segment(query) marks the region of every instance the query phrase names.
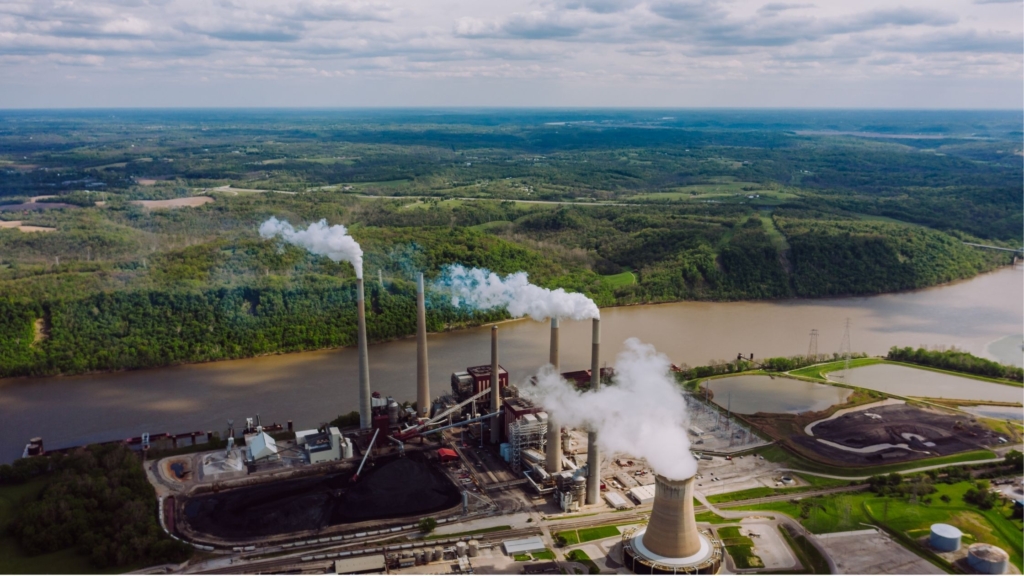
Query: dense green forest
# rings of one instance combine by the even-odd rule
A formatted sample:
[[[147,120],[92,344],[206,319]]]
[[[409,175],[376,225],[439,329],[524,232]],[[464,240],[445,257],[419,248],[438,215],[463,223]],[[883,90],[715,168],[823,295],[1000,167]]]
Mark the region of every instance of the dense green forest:
[[[1019,249],[1022,235],[1020,132],[1003,115],[978,113],[904,119],[865,112],[824,120],[794,113],[717,115],[703,112],[672,122],[629,112],[603,112],[591,123],[556,123],[556,112],[433,115],[428,120],[413,113],[328,115],[255,113],[129,113],[115,120],[90,114],[0,114],[0,222],[0,330],[0,376],[35,375],[146,367],[347,345],[354,340],[353,269],[258,236],[255,229],[271,215],[299,225],[322,219],[347,225],[366,253],[370,338],[380,341],[412,334],[412,281],[419,270],[432,279],[447,263],[483,267],[505,274],[525,269],[536,284],[585,292],[601,306],[682,300],[738,300],[871,294],[924,287],[971,276],[1012,262],[1012,253],[969,247],[964,241]],[[456,309],[443,298],[431,294],[428,317],[434,331],[502,318]],[[801,133],[805,130],[911,131],[928,125],[928,138],[899,140]],[[172,207],[147,206],[144,201],[196,199],[210,202]],[[22,232],[17,223],[53,230]],[[987,139],[961,137],[984,130]]]
[[[123,444],[90,446],[66,455],[59,454],[15,461],[14,465],[0,465],[0,484],[15,484],[30,481],[43,482],[44,486],[38,497],[20,503],[8,528],[23,552],[33,556],[73,548],[79,554],[88,558],[94,567],[100,569],[182,562],[192,555],[192,547],[169,537],[157,524],[157,496],[146,478],[140,459]]]
[[[887,354],[887,359],[966,373],[997,378],[1002,378],[1024,382],[1024,369],[1019,367],[1006,365],[975,356],[967,352],[956,350],[931,350],[907,347],[902,348],[892,347]]]

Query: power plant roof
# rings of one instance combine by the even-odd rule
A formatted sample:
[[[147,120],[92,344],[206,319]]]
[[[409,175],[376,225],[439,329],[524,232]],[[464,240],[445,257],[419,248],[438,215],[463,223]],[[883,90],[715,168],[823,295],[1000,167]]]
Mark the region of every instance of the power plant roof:
[[[542,539],[536,536],[529,538],[505,541],[503,545],[508,555],[521,554],[544,551],[546,547]]]

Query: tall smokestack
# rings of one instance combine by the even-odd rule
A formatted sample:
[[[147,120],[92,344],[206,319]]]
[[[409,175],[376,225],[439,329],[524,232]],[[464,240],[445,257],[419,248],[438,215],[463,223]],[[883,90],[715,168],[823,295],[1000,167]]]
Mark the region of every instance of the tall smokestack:
[[[500,444],[500,417],[496,414],[499,410],[500,396],[500,372],[498,353],[498,326],[492,326],[491,337],[491,392],[490,397],[491,413],[495,413],[490,422],[491,429],[490,434],[491,444]]]
[[[421,272],[418,277],[417,292],[417,408],[420,417],[430,417],[431,402],[429,386],[429,368],[428,363],[426,318],[424,284],[424,277]]]
[[[552,474],[560,472],[562,468],[562,456],[560,427],[549,410],[548,415],[546,466],[548,473]],[[559,321],[557,317],[551,317],[550,353],[549,362],[554,368],[556,374],[560,373],[559,360]]]
[[[358,278],[356,282],[357,290],[358,349],[360,420],[360,429],[367,430],[371,428],[371,393],[370,389],[365,310],[364,282],[362,278]]]
[[[586,504],[591,505],[598,503],[600,490],[600,452],[597,444],[598,434],[593,430],[588,432],[588,455],[587,459],[588,469]],[[595,317],[592,321],[592,347],[591,370],[591,391],[596,392],[601,386],[599,361],[600,357],[600,319]]]
[[[700,537],[695,523],[694,506],[694,477],[681,480],[672,480],[656,474],[655,497],[649,522],[642,539],[643,546],[652,553],[669,558],[687,558],[698,554],[702,548]]]

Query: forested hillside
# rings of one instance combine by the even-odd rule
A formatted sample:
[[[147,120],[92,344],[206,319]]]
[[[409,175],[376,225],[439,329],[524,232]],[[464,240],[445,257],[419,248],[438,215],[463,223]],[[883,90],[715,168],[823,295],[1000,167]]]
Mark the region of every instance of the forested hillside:
[[[681,300],[736,300],[873,294],[929,286],[977,274],[1012,261],[1012,253],[968,247],[964,241],[1020,248],[1022,201],[1019,133],[997,115],[948,122],[948,140],[890,140],[794,134],[812,121],[796,116],[758,126],[750,120],[658,121],[610,112],[604,124],[543,124],[551,115],[437,116],[428,123],[405,117],[219,116],[211,111],[200,131],[187,115],[161,114],[158,130],[140,113],[117,125],[93,116],[0,118],[0,377],[146,367],[347,345],[354,340],[353,269],[255,234],[259,224],[272,215],[300,226],[322,219],[347,225],[366,253],[370,337],[376,341],[412,334],[413,279],[420,270],[432,279],[447,263],[483,267],[505,274],[525,270],[536,284],[585,292],[602,306]],[[473,314],[432,295],[428,317],[433,331],[498,319],[502,313]],[[961,140],[956,134],[985,125],[990,140]],[[150,200],[177,200],[173,206],[144,204]]]

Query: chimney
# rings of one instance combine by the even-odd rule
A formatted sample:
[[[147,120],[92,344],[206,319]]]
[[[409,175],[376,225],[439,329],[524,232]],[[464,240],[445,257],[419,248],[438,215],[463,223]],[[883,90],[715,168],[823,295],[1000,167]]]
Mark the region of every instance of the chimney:
[[[687,558],[698,554],[702,549],[701,540],[695,523],[694,506],[694,477],[681,480],[672,480],[657,474],[655,486],[655,497],[649,522],[642,539],[643,546],[652,553],[666,558]]]
[[[562,457],[560,428],[552,413],[548,412],[546,467],[549,474],[554,474],[562,471]],[[559,319],[552,316],[551,323],[550,352],[549,363],[553,365],[556,374],[560,374],[559,359]]]
[[[490,435],[491,443],[496,445],[500,443],[500,416],[496,414],[499,410],[500,400],[500,370],[498,354],[498,326],[492,326],[491,337],[491,389],[490,400],[491,412],[495,414],[490,420]]]
[[[587,460],[588,470],[586,504],[591,505],[598,503],[600,491],[600,453],[597,444],[597,431],[589,431],[588,436]],[[591,392],[596,392],[601,386],[599,361],[600,357],[600,318],[595,318],[592,322],[592,347],[591,370]]]
[[[372,427],[371,416],[371,393],[370,389],[365,310],[364,283],[361,277],[356,281],[357,293],[358,348],[359,390],[360,429],[368,430]]]
[[[417,406],[419,417],[430,417],[431,401],[429,383],[429,371],[427,345],[427,336],[424,287],[424,277],[421,272],[418,277],[417,290]]]

